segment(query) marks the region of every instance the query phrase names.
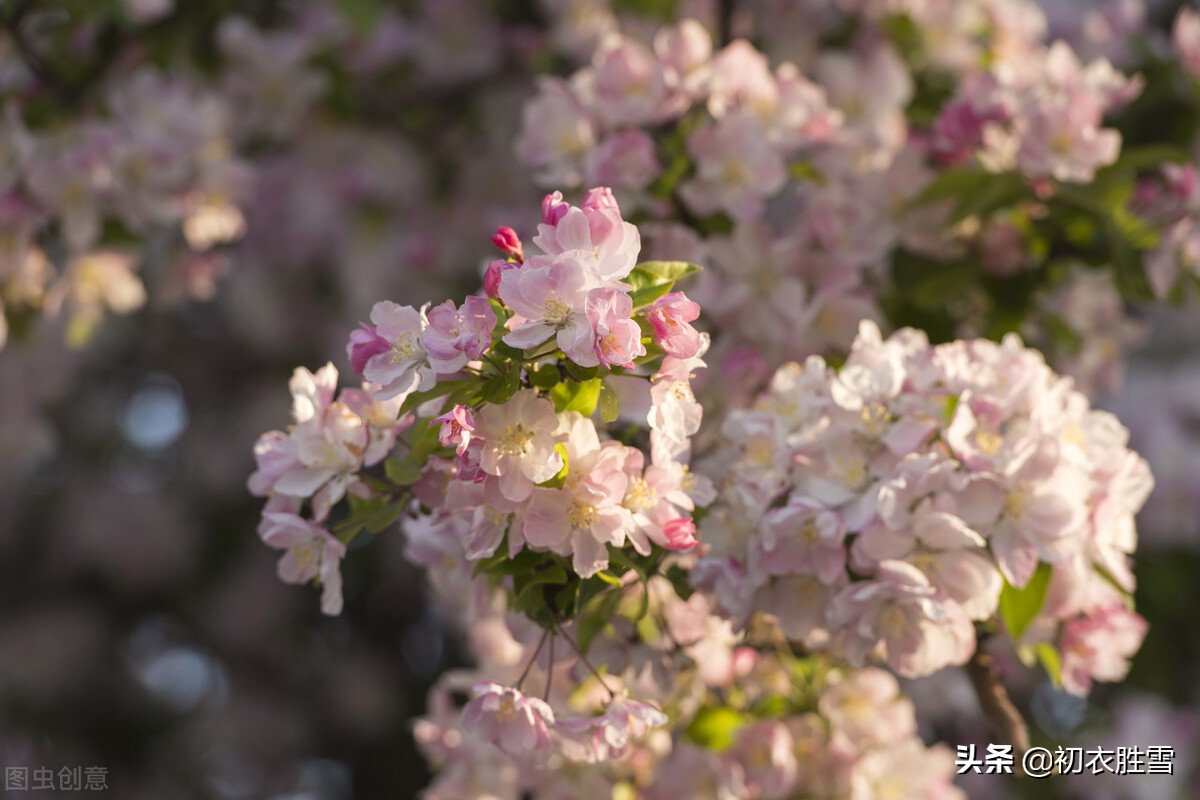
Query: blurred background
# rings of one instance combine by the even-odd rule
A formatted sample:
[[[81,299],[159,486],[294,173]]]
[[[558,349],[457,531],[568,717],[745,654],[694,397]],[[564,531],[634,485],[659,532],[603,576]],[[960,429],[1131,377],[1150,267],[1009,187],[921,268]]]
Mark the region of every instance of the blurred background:
[[[644,34],[665,20],[693,16],[716,25],[727,4],[702,0],[311,0],[75,0],[0,0],[0,186],[9,186],[15,160],[38,161],[27,180],[43,204],[62,208],[55,235],[104,246],[104,258],[66,260],[72,280],[61,288],[38,281],[28,248],[40,221],[10,197],[0,202],[0,275],[8,284],[7,341],[0,360],[0,767],[106,767],[110,797],[329,800],[416,796],[429,776],[411,741],[411,724],[435,675],[464,658],[452,624],[426,601],[421,572],[404,560],[400,532],[385,533],[344,564],[346,609],[339,618],[323,618],[313,593],[275,579],[275,555],[254,536],[261,502],[245,491],[257,435],[287,423],[291,369],[343,361],[345,335],[379,298],[416,304],[472,291],[493,251],[488,239],[498,224],[529,234],[541,193],[512,154],[522,110],[539,74],[569,74],[612,29]],[[1037,684],[1016,688],[1037,727],[1053,737],[1177,747],[1175,783],[1122,782],[1110,797],[1200,797],[1194,777],[1200,738],[1200,356],[1196,315],[1186,309],[1136,313],[1143,344],[1129,355],[1124,387],[1101,398],[1132,430],[1132,446],[1150,460],[1159,485],[1139,522],[1138,607],[1152,625],[1129,679],[1082,702]],[[1098,35],[1078,20],[1135,15],[1147,29],[1168,30],[1177,4],[1041,0],[1050,21],[1083,49]],[[967,693],[912,687],[930,710],[928,732],[954,743],[985,739]],[[754,30],[759,19],[823,3],[745,0],[739,20],[767,51],[789,52],[783,32]],[[71,182],[81,174],[98,181],[114,164],[127,175],[151,174],[137,194],[100,201]],[[1027,791],[972,786],[972,797]],[[953,719],[937,705],[962,694]],[[41,295],[22,306],[12,300],[25,290]],[[1034,793],[1074,791],[1063,781]]]

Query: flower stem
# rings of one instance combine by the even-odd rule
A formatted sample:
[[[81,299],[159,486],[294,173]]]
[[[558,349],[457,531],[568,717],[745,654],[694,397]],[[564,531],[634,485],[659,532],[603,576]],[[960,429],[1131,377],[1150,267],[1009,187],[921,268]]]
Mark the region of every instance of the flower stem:
[[[554,660],[554,649],[556,636],[547,631],[546,633],[550,635],[549,642],[549,656],[546,682],[543,694],[543,701],[548,701],[551,689],[553,676]]]
[[[516,683],[514,688],[520,691],[523,684],[534,663],[535,663],[550,634],[550,630],[545,630],[533,654]]]
[[[610,700],[615,700],[615,695],[595,666],[589,661],[583,651],[578,645],[561,626],[561,624],[555,623],[558,630],[572,647],[582,661],[589,669],[608,693]]]

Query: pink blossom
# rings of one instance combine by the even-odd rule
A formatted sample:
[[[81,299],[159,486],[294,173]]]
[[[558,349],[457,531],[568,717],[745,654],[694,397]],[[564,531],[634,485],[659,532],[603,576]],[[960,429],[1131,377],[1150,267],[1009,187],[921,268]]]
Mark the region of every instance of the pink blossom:
[[[881,797],[891,796],[929,800],[966,800],[966,795],[954,785],[952,779],[954,763],[952,754],[943,746],[928,748],[916,737],[885,748],[874,750],[853,765],[851,776],[850,800],[874,800]]]
[[[689,98],[698,98],[704,91],[711,76],[712,40],[708,32],[701,23],[693,19],[684,19],[675,25],[662,28],[655,34],[653,45],[662,67],[667,86]]]
[[[916,734],[916,719],[912,705],[905,699],[895,678],[885,670],[869,667],[844,674],[823,692],[817,703],[820,712],[829,722],[836,736],[843,737],[858,748],[865,749],[875,746],[891,745]]]
[[[1062,680],[1064,688],[1071,693],[1083,696],[1088,695],[1093,680],[1113,682],[1122,680],[1128,672],[1130,660],[1140,647],[1148,628],[1146,619],[1120,605],[1096,610],[1086,617],[1067,621],[1064,625],[1058,644],[1062,659]]]
[[[500,298],[520,316],[519,324],[503,337],[505,344],[522,349],[534,348],[555,336],[558,347],[571,359],[582,366],[594,366],[599,362],[595,353],[595,335],[586,313],[586,300],[593,281],[588,262],[572,249],[552,258],[534,257],[520,269],[504,271],[499,288]]]
[[[522,756],[550,747],[552,740],[550,729],[555,723],[555,716],[551,707],[542,700],[524,695],[520,691],[491,682],[478,683],[473,687],[474,697],[463,709],[463,722],[470,728],[479,732],[483,737],[511,755]]]
[[[1096,169],[1113,163],[1119,154],[1121,143],[1120,132],[1099,128],[1102,109],[1094,96],[1082,90],[1074,90],[1063,96],[1045,99],[1027,113],[1023,120],[1025,126],[1018,154],[1018,164],[1025,173],[1034,177],[1052,177],[1063,182],[1086,183],[1092,180]]]
[[[737,112],[696,130],[688,140],[688,151],[696,162],[696,175],[680,187],[681,196],[694,213],[706,215],[722,210],[738,221],[760,217],[765,208],[765,201],[784,187],[787,175],[782,158],[770,142],[762,125],[755,117]]]
[[[563,489],[535,488],[526,507],[522,534],[530,546],[573,557],[573,567],[580,576],[589,577],[609,565],[606,545],[622,546],[627,532],[633,529],[630,513],[622,504],[630,481],[624,470],[624,446],[616,442],[600,443],[593,423],[574,411],[562,415],[559,429],[567,455],[568,475]]]
[[[719,119],[737,112],[756,116],[761,120],[765,112],[773,111],[778,102],[778,88],[772,75],[767,57],[746,40],[738,39],[721,50],[713,60],[710,93],[707,105],[711,114]]]
[[[555,450],[555,432],[558,423],[551,401],[538,397],[536,390],[528,389],[519,392],[508,402],[502,405],[485,405],[476,416],[476,434],[486,442],[480,455],[480,467],[489,475],[499,478],[499,490],[504,497],[514,501],[521,501],[529,497],[534,485],[548,480],[560,471],[563,465],[561,457]]]
[[[662,166],[658,158],[653,139],[643,131],[636,129],[617,132],[606,137],[590,152],[587,161],[586,178],[589,183],[597,183],[614,186],[621,190],[636,192],[643,190],[662,173]]]
[[[278,563],[279,578],[286,583],[301,584],[319,577],[322,587],[322,599],[321,606],[323,613],[333,616],[340,614],[343,606],[340,562],[345,554],[345,545],[323,528],[293,513],[265,512],[261,534],[264,543],[274,548],[286,551]]]
[[[623,697],[619,697],[612,701],[600,716],[559,720],[559,729],[571,736],[583,739],[589,760],[604,762],[619,759],[627,754],[636,740],[644,737],[651,728],[663,726],[668,722],[667,716],[652,704]]]
[[[545,184],[576,185],[580,182],[583,160],[595,141],[595,131],[588,113],[567,83],[561,79],[544,77],[539,78],[537,96],[524,107],[522,114],[522,126],[515,145],[517,156],[524,165],[537,169],[537,179]]]
[[[596,53],[589,76],[590,92],[594,95],[594,106],[611,126],[648,124],[655,121],[661,114],[668,95],[662,68],[651,51],[643,45],[633,40],[618,36],[613,38]]]
[[[844,572],[846,561],[846,550],[844,546],[845,528],[840,516],[804,499],[792,499],[784,506],[770,510],[763,517],[759,537],[762,568],[769,575],[814,574],[825,584],[834,583]]]
[[[1004,117],[999,109],[980,109],[973,98],[965,97],[951,101],[944,106],[933,128],[931,145],[933,153],[943,162],[951,166],[959,165],[968,159],[982,141],[984,127],[988,124],[1001,121]]]
[[[361,329],[352,333],[347,348],[349,359],[353,365],[362,365],[362,370],[355,369],[363,379],[379,385],[378,398],[385,399],[432,387],[435,377],[421,340],[428,323],[423,309],[419,311],[410,306],[400,306],[388,300],[375,304],[370,315],[374,328],[364,325]]]
[[[477,296],[468,296],[460,308],[456,309],[453,300],[448,300],[428,312],[428,326],[421,335],[421,343],[428,354],[430,364],[434,372],[442,374],[453,373],[461,369],[470,361],[480,358],[491,346],[492,332],[497,320],[495,313],[487,299]]]
[[[641,246],[640,234],[635,226],[623,220],[617,202],[610,189],[600,187],[589,190],[579,208],[568,206],[564,212],[559,194],[548,196],[543,203],[543,218],[552,220],[538,225],[538,234],[533,241],[547,256],[555,257],[575,251],[574,256],[579,262],[586,265],[589,277],[597,284],[605,284],[624,279],[634,269]]]
[[[472,440],[472,435],[475,431],[474,418],[470,408],[460,405],[455,405],[451,410],[431,421],[429,425],[440,424],[439,441],[442,446],[454,446],[458,454],[465,452]]]
[[[908,563],[897,561],[884,561],[873,579],[849,585],[839,594],[830,613],[833,624],[845,626],[848,636],[845,646],[848,655],[858,663],[879,645],[888,665],[902,676],[912,678],[930,674],[946,666],[965,664],[975,649],[974,630],[970,620],[958,605],[932,586],[924,574]]]
[[[794,794],[799,767],[795,751],[795,743],[787,725],[777,720],[764,720],[739,729],[731,752],[743,766],[749,796],[760,797],[769,800],[789,797]]]
[[[628,293],[617,289],[606,287],[592,290],[588,296],[585,304],[587,317],[595,336],[595,354],[600,364],[609,367],[615,366],[630,368],[634,367],[634,360],[646,354],[646,350],[641,341],[641,331],[638,325],[632,318],[632,301]]]
[[[670,355],[685,359],[696,356],[701,345],[700,334],[689,323],[700,316],[700,306],[689,300],[683,292],[671,292],[656,300],[644,313],[654,332],[656,344]]]

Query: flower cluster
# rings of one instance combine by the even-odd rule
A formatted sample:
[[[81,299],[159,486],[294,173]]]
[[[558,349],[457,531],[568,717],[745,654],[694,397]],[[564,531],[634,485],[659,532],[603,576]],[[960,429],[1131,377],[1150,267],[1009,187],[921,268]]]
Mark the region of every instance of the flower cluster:
[[[128,247],[108,245],[104,227],[118,226],[127,239],[174,228],[192,252],[202,253],[239,237],[245,224],[236,203],[245,183],[245,167],[231,152],[231,115],[223,97],[193,80],[145,66],[107,87],[98,118],[86,124],[32,131],[14,105],[8,105],[3,125],[6,145],[0,159],[0,215],[7,233],[0,269],[0,345],[4,340],[5,315],[57,314],[65,307],[69,316],[68,341],[78,346],[87,340],[107,310],[124,315],[144,304],[146,292],[137,274],[139,255]],[[62,247],[44,246],[53,233]]]
[[[1087,399],[1012,336],[1000,344],[979,340],[931,346],[923,334],[907,328],[884,340],[873,323],[864,323],[846,363],[836,371],[817,357],[782,368],[751,410],[732,413],[722,429],[730,447],[711,467],[727,477],[719,486],[721,501],[703,525],[708,551],[696,569],[696,582],[715,593],[726,612],[743,624],[756,608],[773,616],[788,637],[815,648],[834,648],[857,662],[876,655],[903,676],[916,677],[969,660],[977,645],[973,623],[1000,615],[1016,643],[1039,652],[1069,690],[1085,694],[1091,679],[1119,680],[1145,632],[1145,622],[1127,607],[1135,583],[1129,561],[1137,540],[1133,520],[1153,486],[1147,464],[1126,447],[1127,433],[1111,414],[1090,409]]]
[[[704,216],[720,210],[741,221],[761,217],[766,199],[781,191],[788,177],[787,163],[834,134],[841,124],[841,114],[828,106],[824,91],[787,63],[772,72],[766,57],[742,39],[715,53],[707,29],[692,19],[657,32],[652,49],[631,38],[613,35],[598,48],[591,65],[566,80],[544,79],[537,97],[526,107],[517,152],[524,163],[539,170],[541,179],[553,183],[603,180],[638,198],[663,171],[655,140],[643,129],[700,115],[697,122],[690,122],[685,148],[695,163],[695,175],[680,186],[681,195],[691,212]]]
[[[324,612],[335,615],[342,607],[339,565],[348,543],[364,529],[377,533],[404,516],[408,558],[429,569],[435,583],[480,613],[494,603],[496,592],[543,630],[526,674],[546,644],[553,664],[554,643],[564,638],[586,664],[584,653],[566,628],[604,595],[619,599],[625,582],[638,575],[646,582],[669,556],[696,548],[693,509],[712,500],[710,484],[689,473],[690,440],[701,422],[701,409],[690,389],[692,372],[702,367],[707,341],[692,325],[700,309],[672,285],[696,269],[687,263],[637,262],[641,240],[608,189],[592,189],[576,207],[554,192],[543,200],[541,224],[530,253],[511,228],[499,228],[492,242],[507,256],[488,265],[483,294],[420,309],[383,301],[348,339],[347,357],[364,386],[336,394],[337,370],[330,364],[314,374],[299,368],[292,380],[294,426],[262,435],[255,449],[259,467],[249,480],[251,492],[269,497],[259,532],[267,545],[287,550],[279,565],[280,578],[289,582],[321,581]],[[514,688],[489,680],[477,681],[462,723],[512,756],[569,752],[579,761],[607,761],[621,757],[634,741],[667,721],[657,707],[612,692],[601,714],[573,717],[521,692],[524,674]],[[407,453],[393,454],[399,435],[407,433]],[[349,497],[348,513],[332,513],[342,497]],[[632,430],[606,429],[623,416]],[[383,461],[383,476],[368,472]]]
[[[1104,58],[1083,66],[1070,46],[1058,41],[1022,63],[1018,72],[1006,69],[975,75],[963,83],[958,97],[946,104],[932,131],[933,151],[948,162],[957,163],[974,154],[989,171],[1018,170],[1032,179],[1052,178],[1061,182],[1090,183],[1098,168],[1114,163],[1121,149],[1121,136],[1116,130],[1102,127],[1104,114],[1134,98],[1141,91],[1142,81],[1124,77]]]
[[[818,798],[903,796],[957,800],[965,795],[953,786],[953,758],[944,746],[926,747],[917,733],[914,710],[891,673],[875,668],[828,668],[815,658],[795,659],[778,648],[757,649],[731,634],[728,624],[716,619],[701,594],[683,602],[671,589],[652,582],[650,603],[657,630],[631,646],[625,631],[631,620],[618,613],[614,634],[594,641],[593,651],[602,647],[615,673],[591,677],[574,653],[547,660],[512,617],[488,614],[470,623],[470,640],[480,665],[475,671],[446,673],[430,693],[427,715],[415,724],[417,744],[439,770],[429,797],[559,795],[607,796],[620,791],[654,800],[686,796],[757,800],[802,796]],[[553,678],[548,703],[495,681],[511,679],[525,662],[530,665],[517,680]],[[670,712],[674,734],[662,729],[668,718],[653,705],[626,699],[623,687],[630,684],[655,695]],[[601,697],[615,686],[617,695],[602,712],[597,706]],[[719,696],[736,685],[738,699],[723,706]],[[471,697],[460,711],[453,697],[457,694]],[[495,678],[480,683],[481,673]]]
[[[331,363],[314,372],[298,367],[290,382],[293,424],[289,430],[264,432],[255,445],[254,452],[258,467],[248,480],[248,487],[253,495],[270,498],[264,508],[259,533],[266,545],[286,551],[279,563],[279,575],[284,582],[304,584],[318,576],[323,589],[322,610],[329,615],[340,614],[342,607],[340,564],[346,546],[323,527],[334,505],[349,493],[367,497],[371,491],[357,473],[382,461],[395,445],[397,436],[412,422],[412,416],[398,418],[401,400],[387,397],[377,384],[365,383],[358,389],[337,390],[338,371]],[[301,515],[306,501],[309,505],[309,517]]]

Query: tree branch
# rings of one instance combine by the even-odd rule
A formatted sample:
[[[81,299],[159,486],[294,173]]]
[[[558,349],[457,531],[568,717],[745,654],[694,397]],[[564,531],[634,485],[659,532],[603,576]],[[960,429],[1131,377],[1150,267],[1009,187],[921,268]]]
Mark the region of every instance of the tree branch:
[[[735,4],[735,0],[719,0],[718,7],[717,33],[720,46],[727,45],[732,39],[732,24]]]
[[[998,674],[992,657],[984,649],[981,639],[975,653],[966,665],[966,670],[985,718],[998,744],[1012,744],[1015,764],[1020,765],[1022,758],[1030,746],[1028,727],[1023,717],[1010,698]]]

